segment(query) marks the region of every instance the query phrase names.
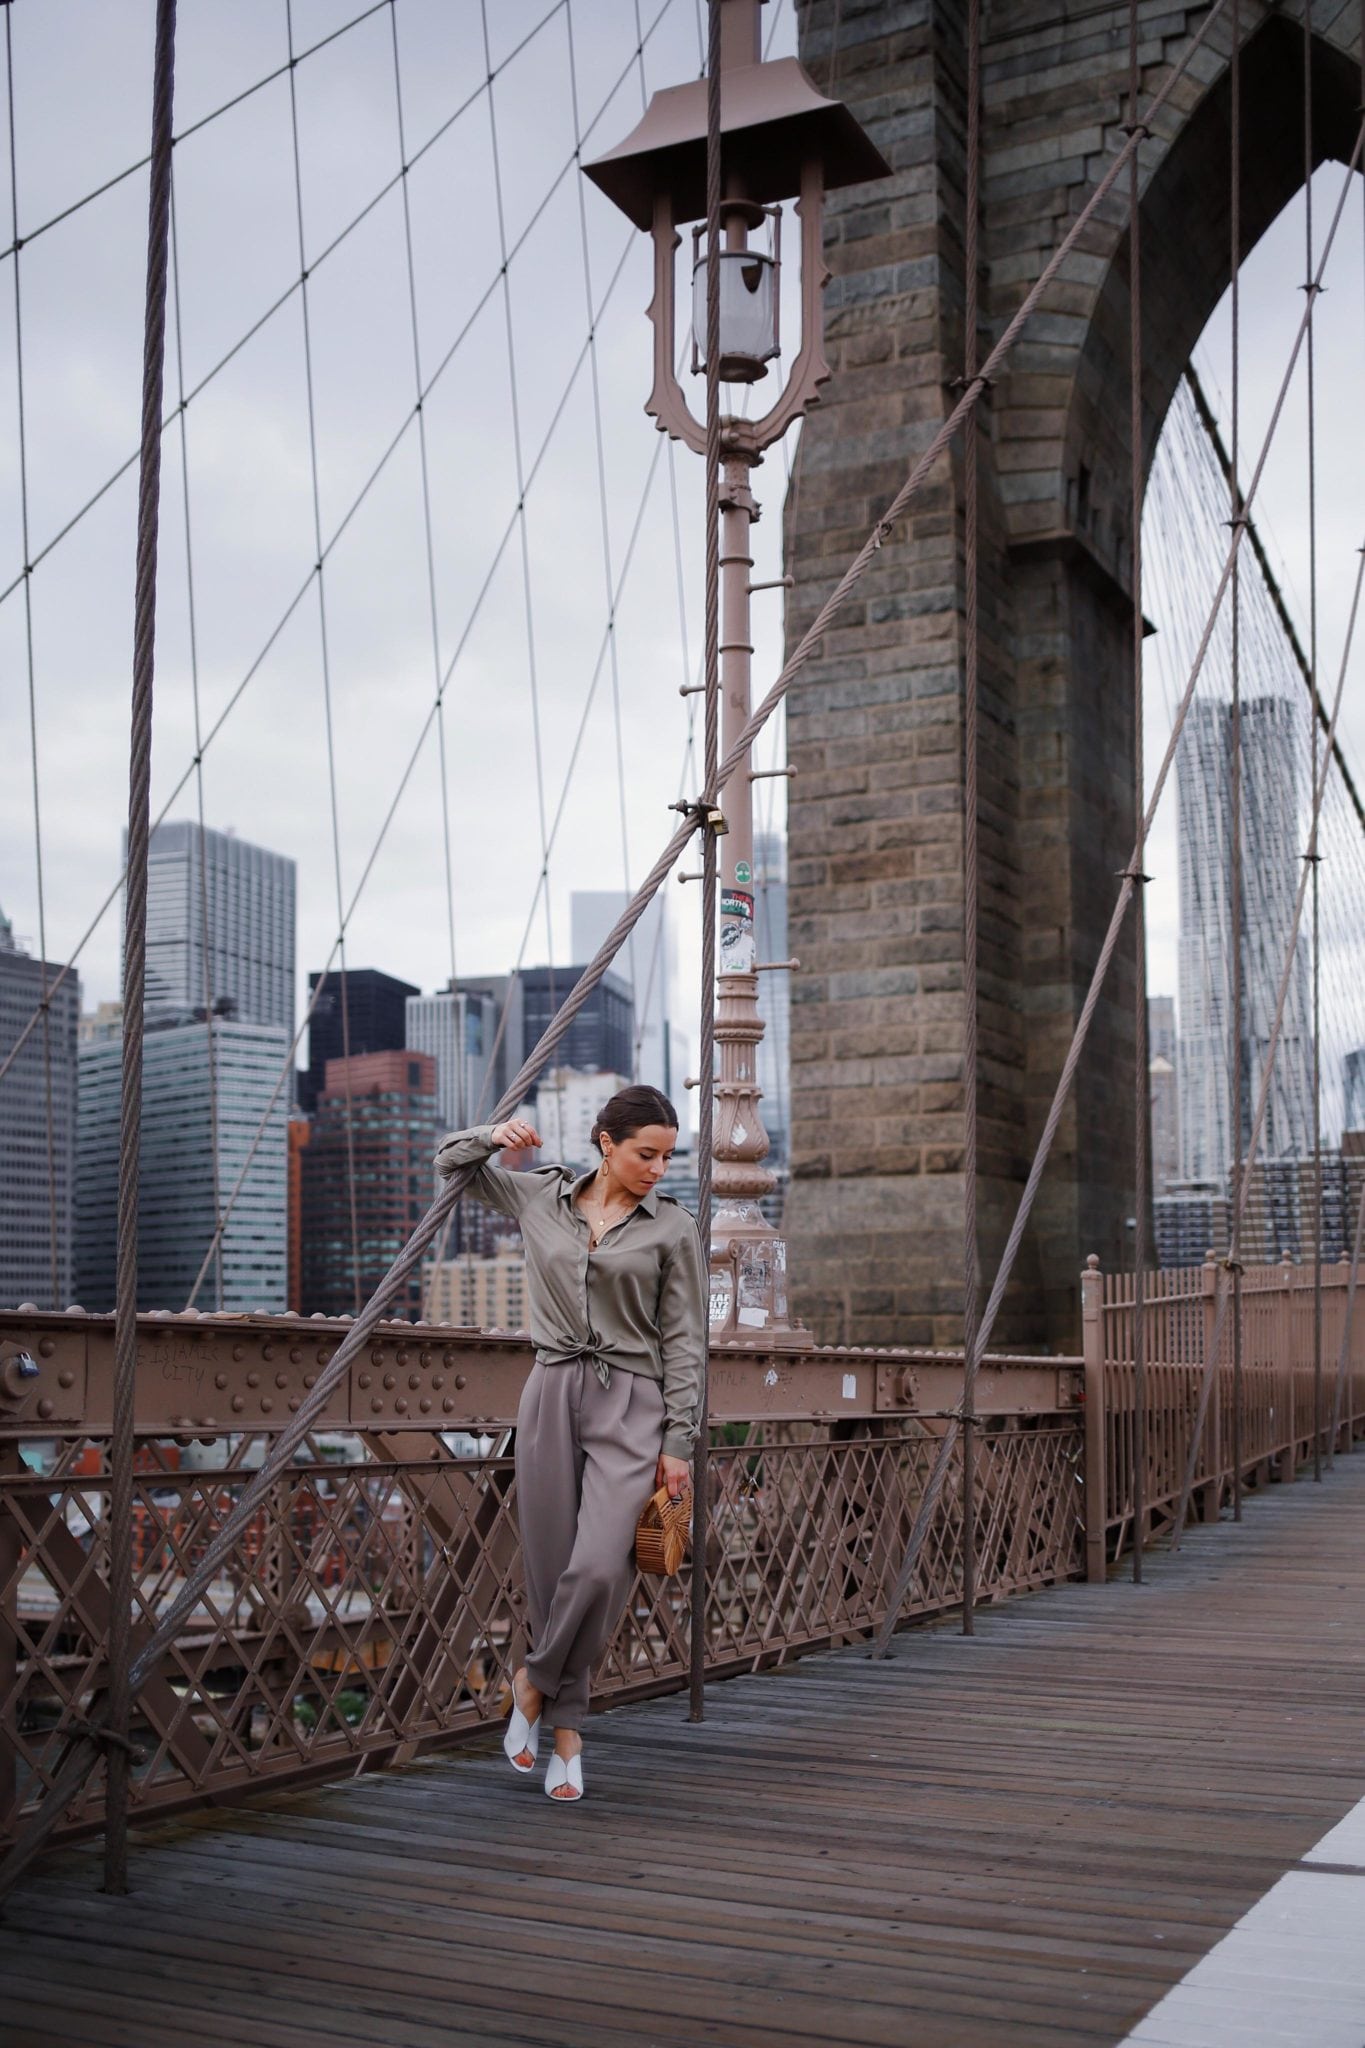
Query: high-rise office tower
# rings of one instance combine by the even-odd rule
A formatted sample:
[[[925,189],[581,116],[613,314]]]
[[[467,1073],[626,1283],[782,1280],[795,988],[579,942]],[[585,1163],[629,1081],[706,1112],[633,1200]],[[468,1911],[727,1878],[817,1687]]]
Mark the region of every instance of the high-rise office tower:
[[[370,1296],[428,1207],[435,1191],[433,1159],[439,1136],[436,1063],[428,1054],[396,1050],[329,1061],[308,1145],[300,1154],[302,1230],[302,1311],[340,1314],[352,1312],[359,1300]],[[392,1314],[421,1313],[422,1287],[420,1270],[394,1299]]]
[[[491,1102],[501,1098],[583,973],[581,964],[562,967],[537,966],[511,975],[460,978],[458,989],[491,995],[497,1007],[497,1050],[492,1062]],[[610,969],[590,995],[547,1065],[629,1074],[633,1065],[633,1012],[628,984]]]
[[[406,1001],[420,993],[414,986],[375,969],[348,969],[344,980],[345,1012],[343,1017],[343,983],[339,969],[334,964],[309,1019],[309,1065],[298,1077],[298,1105],[312,1115],[322,1090],[326,1067],[330,1061],[380,1052],[401,1051],[406,1047]],[[310,1001],[322,978],[321,972],[309,972]]]
[[[430,1055],[436,1062],[438,1112],[441,1124],[447,1132],[490,1120],[496,1101],[490,1070],[497,1033],[498,1005],[493,995],[485,990],[444,990],[431,995],[409,995],[405,1005],[406,1048]]]
[[[197,1296],[198,1307],[279,1312],[287,1305],[286,1243],[288,1090],[277,1086],[292,1034],[284,1027],[217,1017],[208,1022],[190,1014],[150,1021],[144,1037],[139,1212],[138,1307],[145,1310],[184,1307],[210,1246],[217,1216],[227,1215],[219,1252],[211,1260]],[[122,1047],[119,1039],[105,1038],[80,1047],[76,1213],[76,1298],[89,1310],[109,1311],[114,1305]]]
[[[1344,1100],[1343,1129],[1349,1131],[1365,1131],[1365,1047],[1352,1050],[1345,1055],[1343,1077],[1343,1094]]]
[[[1169,996],[1150,996],[1147,1005],[1148,1037],[1148,1059],[1164,1058],[1175,1068],[1176,1062],[1176,1016],[1174,999]]]
[[[663,889],[658,891],[615,960],[614,972],[631,994],[636,1058],[621,1071],[673,1098],[685,1078],[676,1060],[677,1042],[669,1010],[674,986],[673,941]],[[592,960],[629,901],[624,890],[575,891],[571,895],[571,941],[574,958],[586,962]]]
[[[293,860],[221,831],[206,829],[202,836],[196,822],[159,824],[151,834],[148,883],[146,1001],[147,1017],[212,1008],[243,1022],[285,1028],[292,1037],[294,1019],[296,869]]]
[[[767,1165],[782,1168],[788,1159],[790,1118],[790,972],[774,971],[760,976],[759,1003],[766,1030],[758,1049],[758,1080],[761,1093],[760,1115],[771,1142]],[[788,899],[785,836],[772,832],[755,833],[753,875],[756,959],[760,962],[784,961],[788,956]]]
[[[13,1307],[27,1301],[46,1308],[63,1308],[73,1300],[73,1180],[77,1084],[76,1051],[80,997],[78,979],[72,974],[49,998],[46,1031],[40,1021],[0,1083],[0,1306]],[[19,947],[9,922],[0,911],[0,1056],[7,1054],[33,1016],[61,967],[40,961]]]
[[[1232,1163],[1229,1032],[1231,1008],[1230,705],[1217,701],[1193,704],[1178,757],[1179,896],[1179,1009],[1178,1074],[1182,1181],[1222,1186]],[[1264,1072],[1303,852],[1300,800],[1302,746],[1299,709],[1286,698],[1270,695],[1247,699],[1242,710],[1242,846],[1243,904],[1242,1131],[1246,1143]],[[1308,959],[1300,944],[1291,973],[1260,1150],[1263,1158],[1294,1157],[1312,1150]]]

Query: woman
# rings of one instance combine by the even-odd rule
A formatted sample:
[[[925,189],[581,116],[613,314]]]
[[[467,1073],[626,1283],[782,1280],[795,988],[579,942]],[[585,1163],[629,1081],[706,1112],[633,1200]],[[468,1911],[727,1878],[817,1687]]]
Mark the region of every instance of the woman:
[[[637,1519],[652,1491],[665,1484],[672,1498],[687,1486],[699,1411],[707,1306],[705,1261],[693,1216],[657,1189],[677,1143],[678,1117],[669,1099],[650,1087],[630,1087],[610,1098],[592,1129],[601,1164],[580,1177],[561,1165],[525,1172],[490,1170],[484,1163],[498,1151],[540,1146],[539,1132],[521,1118],[448,1136],[435,1157],[442,1176],[478,1162],[468,1191],[519,1223],[526,1253],[530,1326],[537,1356],[518,1409],[514,1456],[532,1652],[513,1678],[514,1704],[503,1747],[516,1770],[529,1773],[536,1763],[542,1715],[556,1731],[544,1789],[553,1798],[570,1801],[583,1797],[581,1724],[587,1712],[591,1672],[619,1621],[631,1584]]]

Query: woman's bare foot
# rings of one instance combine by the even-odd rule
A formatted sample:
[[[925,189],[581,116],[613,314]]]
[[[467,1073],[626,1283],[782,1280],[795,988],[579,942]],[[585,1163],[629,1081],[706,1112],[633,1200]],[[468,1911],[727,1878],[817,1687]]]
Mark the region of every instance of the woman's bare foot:
[[[581,1736],[577,1730],[565,1728],[555,1730],[555,1754],[566,1761],[582,1753],[583,1745]],[[553,1798],[572,1800],[578,1796],[572,1787],[567,1784],[556,1788],[549,1794]]]
[[[514,1673],[512,1685],[515,1704],[529,1722],[534,1723],[540,1716],[543,1704],[543,1696],[530,1682],[524,1666]],[[535,1759],[529,1750],[523,1749],[514,1760],[521,1769],[529,1770],[534,1766]]]

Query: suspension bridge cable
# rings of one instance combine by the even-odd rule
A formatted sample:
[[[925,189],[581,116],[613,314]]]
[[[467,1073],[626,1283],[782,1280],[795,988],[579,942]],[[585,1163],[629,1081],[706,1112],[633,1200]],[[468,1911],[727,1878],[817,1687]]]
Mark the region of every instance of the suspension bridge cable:
[[[480,315],[499,287],[501,271],[493,276],[424,387],[419,404],[410,411],[349,504],[321,551],[321,562],[326,562],[377,484],[430,395],[472,331]],[[311,587],[319,565],[313,563],[204,737],[202,751],[206,753],[264,664]],[[121,872],[47,991],[49,1002],[75,965],[123,886],[124,876]],[[523,232],[511,247],[508,262],[514,261],[566,174],[562,168],[533,212]],[[634,243],[634,233],[627,235],[620,258],[604,292],[598,315],[599,324],[626,268]],[[0,1062],[1,1083],[43,1014],[40,1004]],[[193,758],[180,775],[154,821],[154,826],[163,822],[194,774],[195,762]],[[551,425],[557,424],[571,387],[586,357],[587,345],[585,341]],[[527,475],[526,488],[529,493],[549,442],[548,436]],[[605,112],[620,84],[619,78],[584,134],[585,138]],[[665,0],[646,34],[650,37],[674,0]],[[494,564],[516,528],[515,511],[504,535]],[[467,633],[462,638],[451,663],[459,657]],[[487,591],[487,581],[479,594],[479,604]],[[133,458],[119,472],[120,476],[131,464]],[[197,394],[192,389],[186,403]],[[0,601],[8,593],[0,591]]]
[[[1144,638],[1142,560],[1142,514],[1144,479],[1142,415],[1142,273],[1140,179],[1140,145],[1147,131],[1139,116],[1140,82],[1138,0],[1129,0],[1127,131],[1137,143],[1128,163],[1128,187],[1130,522],[1134,810],[1137,829],[1133,866],[1134,1043],[1135,1047],[1134,1106],[1133,1388],[1134,1392],[1132,1473],[1134,1526],[1133,1580],[1141,1583],[1148,1443],[1145,1340],[1146,1269],[1148,1252],[1148,1055],[1145,875],[1146,835],[1144,824]]]
[[[595,330],[590,330],[589,360],[604,587],[608,605],[609,658],[623,887],[627,900],[631,894],[630,859],[618,649],[612,595],[614,582],[601,393]],[[570,102],[575,142],[575,158],[582,163],[572,0],[567,0],[566,17]],[[590,321],[593,304],[585,179],[581,175],[576,182],[585,301]],[[639,1057],[643,1028],[637,984],[634,936],[627,948],[627,980],[630,987],[635,1028],[631,1080],[639,1082]]]
[[[46,896],[44,876],[40,760],[34,646],[31,576],[23,577],[26,681],[29,731],[37,909],[45,1139],[48,1176],[49,1276],[51,1307],[60,1309],[61,1303],[53,1077],[46,927]],[[16,254],[13,272],[13,291],[19,505],[23,554],[27,563],[30,532],[21,278],[18,257],[18,188],[11,8],[5,10],[6,79],[11,208]],[[65,1190],[68,1204],[75,1206],[69,1146]]]
[[[1013,1269],[1043,1173],[1135,887],[1132,873],[1126,871],[1063,1065],[987,1303],[980,1342],[984,1353]],[[939,1444],[891,1599],[876,1638],[874,1655],[884,1657],[941,1494],[961,1428],[956,1416],[949,1421]],[[1144,838],[1151,827],[1180,739],[1245,529],[1235,528],[1203,634],[1151,796],[1138,824]],[[1303,342],[1305,322],[1300,322],[1247,496],[1253,502],[1276,433]],[[1358,132],[1319,268],[1326,265],[1365,140],[1364,126]],[[901,503],[911,483],[939,453],[945,430],[941,428],[917,463],[894,504]],[[1017,312],[975,380],[976,386],[993,370],[1019,317]],[[1140,135],[1136,131],[1110,165],[1110,178],[1135,149]],[[1216,1],[1186,53],[1186,61],[1220,11]],[[832,600],[841,598],[849,585],[850,569],[835,590]],[[945,429],[975,394],[969,391],[945,424]],[[1158,94],[1147,111],[1150,126],[1163,97]],[[881,533],[891,515],[888,511],[875,533]],[[870,542],[855,560],[854,569],[870,548]],[[1058,261],[1056,253],[1042,276]],[[1101,179],[1096,195],[1107,189]],[[771,707],[766,698],[759,713]],[[1032,291],[1019,310],[1029,305]]]
[[[719,617],[720,468],[722,455],[720,404],[720,253],[722,174],[721,0],[708,0],[706,89],[705,224],[706,270],[705,321],[705,464],[704,767],[702,815],[718,803],[720,686]],[[701,969],[699,1051],[698,1224],[707,1275],[711,1261],[715,1104],[714,1043],[718,854],[715,829],[703,833]],[[690,1582],[689,1715],[694,1724],[704,1718],[707,1577],[706,1572],[709,1525],[709,1321],[701,1377],[697,1435],[693,1458],[692,1548]]]
[[[1309,321],[1306,345],[1306,433],[1309,587],[1309,654],[1315,698],[1317,689],[1318,614],[1315,351],[1312,184],[1314,169],[1313,45],[1312,0],[1305,0],[1303,27],[1303,125],[1305,221],[1305,291],[1308,297]],[[1322,1366],[1322,1212],[1320,945],[1320,858],[1315,807],[1306,858],[1311,871],[1313,1243],[1314,1247],[1313,1326],[1313,1477],[1322,1480],[1323,1371]],[[1316,790],[1318,767],[1318,727],[1311,698],[1309,712],[1313,785]]]
[[[1241,563],[1238,557],[1231,588],[1232,711],[1229,734],[1231,785],[1229,862],[1230,884],[1232,987],[1229,1022],[1229,1119],[1233,1142],[1234,1229],[1229,1249],[1233,1288],[1233,1329],[1232,1444],[1234,1521],[1242,1520],[1242,1450],[1245,1331],[1238,1196],[1243,1176],[1242,1106],[1243,952],[1241,653]],[[1238,482],[1240,459],[1240,314],[1241,221],[1241,41],[1240,0],[1233,0],[1230,70],[1230,259],[1231,263],[1232,453],[1228,464],[1229,510],[1232,522],[1243,517]]]
[[[354,1308],[358,1312],[362,1304],[354,1131],[353,1092],[346,957],[344,937],[345,922],[325,568],[324,564],[314,374],[296,83],[292,64],[289,73],[290,123],[298,252],[301,278],[300,309],[316,572],[315,580],[332,854],[339,937],[339,984],[343,1056],[343,1086],[348,1198]],[[293,0],[284,0],[287,42],[293,58]]]
[[[136,447],[46,542],[0,590],[0,605],[19,588],[25,574],[40,565],[140,459]],[[305,280],[302,274],[292,280],[186,393],[186,405],[198,399],[249,343],[301,289]],[[402,172],[391,176],[312,259],[305,274],[311,279],[401,182]],[[509,251],[509,263],[518,255],[575,163],[572,156],[566,158]],[[409,173],[460,118],[474,107],[490,85],[486,78],[417,150],[406,166]],[[500,283],[500,271],[489,282],[445,359],[439,364],[430,382],[434,386]],[[608,110],[635,60],[633,55],[608,90],[582,137],[586,141]],[[556,5],[494,71],[499,77],[566,1],[556,0]],[[646,41],[653,36],[675,0],[663,0],[646,33]],[[388,454],[402,437],[411,422],[411,414],[404,421]],[[163,422],[163,432],[172,424],[169,416]]]
[[[979,717],[979,410],[973,409],[964,422],[962,449],[964,480],[964,590],[963,1003],[962,1007],[963,1167],[962,1261],[964,1384],[961,1478],[962,1558],[962,1633],[973,1635],[976,1592],[976,1414],[972,1366],[976,1356],[979,1300],[978,1224],[979,1121],[978,1117]],[[976,373],[979,315],[981,22],[979,0],[967,0],[966,168],[964,258],[963,388],[970,388]]]
[[[276,67],[172,137],[172,148],[177,147],[247,101],[309,58],[342,38],[388,4],[388,0],[372,0],[370,5],[307,48],[297,53],[287,64]],[[21,237],[15,223],[11,245],[0,249],[0,262],[11,257],[115,188],[148,167],[151,158],[145,155],[120,171],[105,179]],[[564,0],[556,0],[556,8],[564,4]]]
[[[170,206],[170,283],[173,307],[178,406],[180,473],[186,570],[187,622],[195,753],[194,757],[199,868],[199,910],[209,1099],[211,1200],[218,1246],[214,1269],[214,1305],[217,1310],[224,1308],[224,1273],[221,1240],[222,1219],[218,1078],[212,961],[212,908],[209,891],[202,724],[187,422],[184,404],[184,365],[178,229],[173,166]]]
[[[111,1430],[108,1559],[109,1625],[104,1889],[116,1896],[126,1892],[131,1702],[135,1687],[130,1668],[133,1596],[132,1501],[137,1355],[138,1214],[155,639],[163,396],[171,176],[176,0],[157,0],[144,330],[141,451],[138,500],[124,965],[124,1023],[119,1154],[114,1376]]]
[[[233,1189],[224,1208],[220,1228],[224,1228],[234,1210],[301,1040],[368,882],[406,787],[439,713],[440,706],[515,527],[515,514],[503,535],[434,700],[428,710],[355,891],[343,915],[338,934],[267,1105],[257,1125]],[[553,850],[605,658],[606,642],[604,633],[569,760],[559,802],[548,837],[548,852]],[[634,556],[658,462],[659,447],[656,443],[646,484],[623,563],[617,601]],[[581,350],[528,477],[528,490],[563,415],[585,356]],[[514,974],[518,973],[547,873],[548,853],[542,865]],[[485,1086],[500,1047],[507,1014],[505,1005],[487,1063]],[[213,1248],[212,1241],[185,1306],[194,1306]]]
[[[321,1414],[378,1322],[392,1294],[420,1259],[473,1174],[463,1168],[449,1179],[292,1416],[134,1661],[130,1677],[134,1689],[145,1683],[263,1500]],[[892,526],[911,502],[1001,364],[1103,200],[1122,173],[1134,137],[1120,149],[985,359],[976,378],[934,434],[718,767],[714,786],[717,796],[743,764],[749,749],[878,552]],[[499,1114],[515,1106],[527,1081],[552,1054],[698,829],[709,832],[704,806],[687,806],[687,813],[501,1100]],[[38,1809],[0,1867],[0,1897],[4,1896],[46,1840],[92,1768],[94,1743],[89,1733],[76,1734]],[[1066,1063],[1043,1140],[1050,1145],[1114,948],[1130,885],[1124,885]],[[1228,0],[1215,0],[1148,111],[1153,118],[1186,73]],[[956,1432],[951,1421],[939,1446],[936,1500]],[[1154,813],[1179,734],[1173,734],[1148,814]],[[1028,1214],[1022,1207],[1006,1254],[1011,1264]],[[1352,150],[1346,182],[1353,180],[1364,132]],[[1280,393],[1266,445],[1272,440],[1284,399]],[[1201,649],[1186,695],[1192,694],[1204,653]],[[1045,1148],[1029,1179],[1035,1190]],[[1215,604],[1215,616],[1229,572],[1225,570]],[[1264,453],[1252,480],[1251,497],[1259,481]]]

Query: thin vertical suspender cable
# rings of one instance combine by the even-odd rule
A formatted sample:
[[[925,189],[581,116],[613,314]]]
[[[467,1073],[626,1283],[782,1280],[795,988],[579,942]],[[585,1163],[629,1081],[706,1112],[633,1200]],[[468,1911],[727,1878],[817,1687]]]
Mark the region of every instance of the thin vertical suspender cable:
[[[1313,279],[1313,229],[1312,182],[1314,167],[1312,0],[1305,0],[1303,40],[1303,127],[1305,198],[1305,290],[1308,295],[1309,317],[1306,344],[1307,455],[1309,582],[1309,659],[1313,677],[1309,709],[1312,784],[1316,790],[1318,771],[1318,727],[1315,711],[1318,659],[1318,615],[1315,368],[1314,340],[1316,291]],[[1318,812],[1314,811],[1306,857],[1311,869],[1313,1241],[1313,1477],[1321,1481],[1323,1456],[1321,1063],[1320,942],[1320,910]]]
[[[974,408],[963,425],[965,560],[964,603],[964,895],[962,1076],[964,1127],[964,1186],[962,1247],[964,1382],[961,1470],[963,1634],[973,1635],[976,1590],[975,1403],[973,1376],[978,1330],[979,1286],[977,1244],[978,1162],[979,690],[979,408]],[[979,283],[980,138],[980,0],[968,0],[965,232],[964,389],[970,387],[976,375]]]
[[[388,0],[394,79],[396,133],[399,151],[404,238],[418,434],[419,472],[435,697],[438,769],[441,803],[451,1019],[454,1039],[451,1049],[455,1070],[455,1127],[465,1126],[467,1103],[466,1033],[461,1020],[458,981],[451,822],[438,602],[435,567],[426,414],[422,404],[423,381],[401,68],[395,0]],[[451,1219],[444,1225],[435,1258],[427,1271],[432,1290],[446,1255]],[[422,1315],[429,1319],[432,1305],[424,1294]]]
[[[1129,273],[1130,495],[1134,809],[1137,825],[1133,865],[1134,1013],[1135,1073],[1134,1077],[1133,1424],[1132,1478],[1134,1518],[1133,1581],[1141,1583],[1146,1507],[1147,1428],[1145,1295],[1147,1252],[1149,1082],[1146,971],[1145,891],[1144,649],[1141,524],[1144,476],[1142,429],[1142,274],[1140,176],[1140,143],[1147,130],[1139,120],[1138,0],[1129,0],[1128,132],[1138,144],[1129,160]]]
[[[522,587],[532,721],[533,753],[542,861],[547,960],[550,970],[549,999],[551,1014],[555,1011],[553,920],[549,872],[549,854],[532,583],[526,503],[526,486],[521,437],[519,385],[511,297],[499,134],[496,113],[487,0],[479,0],[486,73],[488,77],[487,100],[508,365],[510,407],[522,573]]]
[[[626,800],[620,678],[614,597],[614,582],[598,355],[593,309],[593,294],[584,177],[576,179],[585,303],[589,325],[589,369],[594,431],[604,585],[607,607],[607,623],[623,884],[626,900],[631,896],[629,837]],[[639,1081],[639,1052],[644,1026],[636,967],[634,934],[627,942],[627,978],[631,992],[633,1015],[633,1060],[630,1080]],[[575,159],[581,162],[581,140],[572,0],[565,1],[571,117],[573,126]],[[637,8],[637,46],[639,21]]]
[[[177,217],[173,171],[170,207],[170,279],[173,304],[178,406],[178,432],[186,571],[187,617],[194,730],[199,866],[199,912],[202,940],[202,979],[208,1072],[214,1267],[214,1308],[224,1309],[223,1220],[221,1193],[220,1136],[217,1051],[214,1040],[214,999],[203,758],[203,747],[192,534]]]
[[[48,973],[37,710],[33,627],[20,249],[17,197],[17,163],[12,36],[12,7],[5,6],[6,73],[13,257],[13,289],[19,489],[22,544],[26,666],[38,927],[39,977],[48,1192],[50,1306],[61,1309],[59,1238],[51,1032],[51,996]],[[65,1184],[69,1218],[74,1215],[74,1189],[69,1155]]]
[[[708,0],[706,175],[705,530],[704,717],[704,806],[716,804],[719,769],[719,492],[721,448],[720,385],[721,15],[723,0]],[[708,1274],[707,1339],[693,1467],[693,1495],[689,1677],[690,1719],[696,1723],[704,1718],[709,1464],[709,1314],[715,1100],[714,1039],[717,864],[716,832],[703,821],[701,993],[699,1047],[698,1218],[704,1266]]]
[[[1231,586],[1230,846],[1231,989],[1229,1063],[1229,1109],[1233,1164],[1233,1215],[1229,1253],[1233,1298],[1232,1483],[1234,1521],[1242,1519],[1242,1455],[1245,1321],[1242,1285],[1240,1188],[1243,1165],[1242,1102],[1243,1077],[1242,1062],[1244,993],[1243,952],[1241,656],[1241,567],[1239,554]],[[1232,0],[1231,107],[1230,111],[1231,181],[1231,453],[1229,467],[1230,521],[1242,519],[1239,490],[1240,424],[1241,109],[1241,41],[1240,0]]]
[[[156,605],[171,170],[176,0],[158,0],[152,93],[152,134],[141,412],[142,438],[137,517],[124,964],[124,1014],[118,1192],[117,1279],[109,1505],[109,1634],[105,1840],[105,1890],[116,1895],[126,1892],[130,1749],[133,1578],[132,1509],[137,1343],[138,1213]]]
[[[348,991],[345,945],[345,915],[337,787],[325,573],[323,553],[315,394],[312,360],[309,273],[305,241],[296,80],[293,64],[293,0],[285,0],[286,28],[290,55],[289,88],[302,326],[318,606],[319,635],[335,893],[339,939],[339,982],[344,1070],[344,1102],[353,1299],[356,1313],[363,1306],[357,1205]]]

